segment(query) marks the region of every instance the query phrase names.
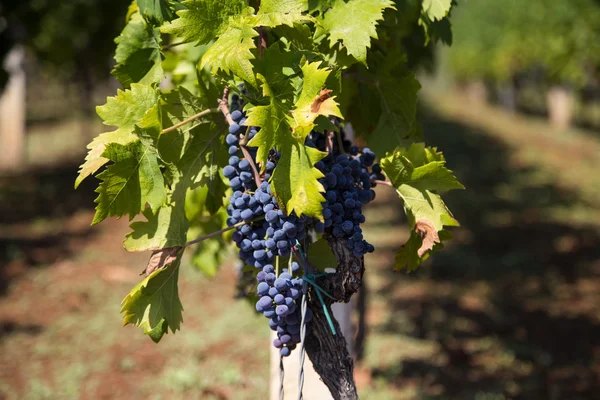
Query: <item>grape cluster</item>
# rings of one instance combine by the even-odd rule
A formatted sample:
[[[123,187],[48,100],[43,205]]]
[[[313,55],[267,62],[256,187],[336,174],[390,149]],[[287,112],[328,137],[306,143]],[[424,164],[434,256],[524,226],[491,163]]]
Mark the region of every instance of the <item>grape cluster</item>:
[[[303,216],[298,218],[294,213],[285,215],[272,195],[268,180],[275,167],[279,155],[272,151],[269,156],[263,181],[257,185],[249,159],[240,158],[240,137],[247,131],[251,138],[257,134],[258,129],[244,127],[245,117],[238,109],[230,113],[234,123],[230,125],[226,141],[229,146],[229,164],[222,171],[229,180],[233,191],[227,211],[229,216],[227,222],[230,227],[244,221],[231,236],[239,249],[239,256],[247,264],[260,269],[256,278],[258,282],[257,291],[259,298],[255,308],[269,319],[270,328],[277,331],[278,338],[273,343],[280,351],[282,356],[288,356],[300,340],[300,309],[303,280],[298,276],[299,266],[296,262],[292,263],[291,272],[284,268],[277,277],[273,265],[276,256],[289,256],[296,243],[304,238],[309,227],[314,225],[314,221]],[[249,150],[253,164],[256,156],[254,152]]]
[[[294,278],[291,274],[297,274],[300,268],[297,262],[292,262],[290,272],[285,267],[277,278],[275,268],[269,264],[265,265],[257,275],[258,286],[257,291],[259,298],[256,304],[256,309],[269,319],[269,325],[271,329],[277,332],[277,337],[272,344],[279,349],[282,356],[288,356],[300,341],[300,332],[301,314],[300,307],[302,296],[303,279],[299,277]],[[306,321],[310,321],[312,317],[311,311],[307,308]]]
[[[375,199],[372,180],[384,179],[379,164],[374,164],[375,154],[367,147],[360,152],[356,146],[351,146],[349,141],[342,139],[343,149],[338,146],[334,146],[326,157],[314,166],[325,175],[320,181],[326,190],[323,206],[324,227],[335,237],[346,240],[346,246],[350,249],[355,257],[362,257],[365,253],[374,251],[374,246],[364,240],[360,224],[366,221],[362,211],[364,205]],[[320,135],[308,141],[307,146],[325,147],[324,137]],[[343,136],[343,130],[339,133]]]
[[[247,119],[240,109],[242,100],[234,94],[231,105],[231,117],[233,121],[226,139],[230,156],[229,163],[223,170],[223,174],[228,178],[233,191],[227,211],[229,216],[226,223],[230,226],[238,225],[232,237],[239,249],[239,257],[247,264],[260,270],[256,275],[258,300],[255,309],[268,318],[271,329],[278,332],[273,344],[283,356],[288,356],[300,341],[301,304],[303,280],[298,263],[292,262],[289,268],[283,268],[280,273],[273,267],[277,256],[290,257],[292,252],[297,251],[297,244],[304,239],[310,230],[331,235],[344,241],[355,257],[362,257],[365,253],[374,251],[373,246],[364,240],[360,226],[365,220],[361,207],[373,200],[376,194],[372,189],[374,180],[383,179],[380,166],[374,164],[375,154],[367,148],[362,151],[343,138],[343,131],[340,132],[343,148],[333,146],[325,158],[314,166],[325,175],[320,181],[326,190],[323,211],[324,222],[292,213],[288,216],[280,208],[271,191],[271,186],[268,181],[276,166],[280,156],[273,148],[269,154],[263,177],[257,177],[258,171],[254,170],[256,150],[249,147],[242,153],[240,140],[246,142],[258,133],[259,128],[243,126]],[[314,132],[307,138],[306,145],[325,150],[325,136]],[[310,321],[312,314],[308,309],[305,320]]]

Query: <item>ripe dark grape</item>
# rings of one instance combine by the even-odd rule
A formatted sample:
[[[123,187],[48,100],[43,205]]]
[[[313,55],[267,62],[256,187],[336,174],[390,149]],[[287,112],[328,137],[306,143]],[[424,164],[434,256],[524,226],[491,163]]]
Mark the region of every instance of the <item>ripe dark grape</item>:
[[[317,228],[326,232],[339,239],[345,239],[348,247],[352,251],[354,256],[359,257],[374,250],[373,246],[364,240],[360,224],[366,222],[361,208],[375,198],[375,192],[371,189],[374,185],[372,181],[385,179],[378,164],[374,164],[375,160],[375,153],[368,148],[363,149],[361,153],[358,148],[350,144],[344,137],[342,128],[339,133],[342,137],[343,148],[338,147],[338,142],[334,139],[334,147],[324,159],[315,165],[325,176],[320,180],[326,191],[324,196],[323,211],[324,223]],[[323,135],[312,133],[309,138],[319,150],[326,150],[326,143]]]

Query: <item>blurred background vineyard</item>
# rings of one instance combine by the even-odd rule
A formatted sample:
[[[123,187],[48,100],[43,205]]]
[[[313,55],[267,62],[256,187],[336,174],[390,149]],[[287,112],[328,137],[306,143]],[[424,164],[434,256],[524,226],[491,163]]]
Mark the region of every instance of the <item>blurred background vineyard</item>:
[[[600,0],[459,0],[452,12],[453,35],[443,35],[451,47],[429,45],[425,52],[414,52],[411,42],[424,40],[424,32],[415,18],[414,30],[401,37],[410,64],[423,82],[419,112],[426,142],[439,147],[467,190],[447,195],[447,201],[462,225],[448,247],[412,275],[391,272],[394,253],[408,237],[399,200],[379,187],[376,203],[368,207],[366,235],[378,251],[366,257],[366,336],[356,374],[362,399],[597,399],[600,392],[600,83]],[[5,86],[0,103],[0,368],[0,399],[255,399],[266,398],[268,390],[268,328],[245,301],[236,299],[234,258],[227,258],[213,279],[191,266],[182,269],[181,297],[185,309],[183,330],[155,345],[135,329],[120,327],[119,302],[137,281],[148,254],[125,253],[120,243],[128,229],[127,220],[114,220],[90,229],[95,196],[93,178],[74,191],[73,183],[90,139],[104,130],[93,110],[119,87],[110,74],[115,38],[124,26],[129,2],[118,0],[3,0],[0,6],[0,56],[6,67],[0,71],[0,85]],[[397,8],[409,8],[416,0],[399,0]]]

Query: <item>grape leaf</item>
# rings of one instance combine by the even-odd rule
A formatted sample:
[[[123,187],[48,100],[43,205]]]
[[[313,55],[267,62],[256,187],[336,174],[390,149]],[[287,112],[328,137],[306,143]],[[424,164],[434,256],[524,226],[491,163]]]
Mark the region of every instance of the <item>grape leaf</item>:
[[[334,116],[342,118],[341,113],[335,100],[335,96],[330,96],[330,91],[326,90],[322,90],[329,75],[330,71],[326,69],[319,69],[320,62],[307,63],[302,67],[303,79],[303,83],[302,90],[292,113],[293,122],[291,124],[293,136],[302,143],[315,126],[315,121],[318,116]]]
[[[308,0],[264,0],[261,1],[258,13],[251,18],[255,27],[260,26],[275,27],[281,25],[293,26],[294,22],[306,21],[313,19],[308,15],[301,14],[308,9]]]
[[[162,33],[169,33],[182,38],[186,42],[194,41],[197,44],[204,44],[209,42],[226,31],[228,23],[230,17],[245,14],[249,14],[252,10],[244,0],[233,0],[224,2],[220,0],[189,0],[181,3],[186,9],[177,12],[178,18],[174,20],[169,24],[161,28]]]
[[[106,105],[97,107],[97,113],[103,119],[105,124],[118,127],[117,130],[99,135],[88,146],[89,151],[85,162],[80,167],[79,174],[75,182],[75,189],[87,177],[92,174],[109,161],[107,158],[102,156],[102,154],[109,143],[116,143],[124,145],[137,139],[133,133],[135,125],[143,118],[146,112],[158,102],[158,93],[155,89],[148,85],[136,84],[132,84],[130,89],[124,91],[118,90],[117,96],[108,98]]]
[[[324,12],[331,8],[335,4],[336,0],[308,0],[309,8],[309,10],[312,14],[312,12],[317,11]]]
[[[158,250],[164,248],[183,246],[186,242],[186,235],[189,225],[188,221],[185,217],[185,211],[183,207],[176,207],[170,203],[163,206],[154,214],[147,208],[143,210],[143,214],[147,221],[135,221],[130,226],[132,232],[128,233],[124,242],[125,249],[130,252],[135,251]]]
[[[289,125],[287,112],[291,106],[286,106],[278,101],[276,93],[274,93],[263,75],[257,74],[258,80],[262,82],[263,94],[269,97],[269,104],[262,106],[256,106],[249,109],[247,113],[247,120],[245,125],[250,126],[256,126],[261,128],[257,135],[249,141],[248,146],[254,147],[258,147],[256,159],[264,168],[268,159],[269,151],[291,134]]]
[[[259,34],[253,29],[254,25],[242,18],[232,18],[224,31],[219,36],[215,42],[206,52],[202,58],[201,63],[201,68],[208,67],[216,74],[220,69],[227,73],[231,72],[255,87],[257,85],[252,66],[250,60],[254,58],[251,50],[257,47],[256,46],[253,39]]]
[[[406,268],[407,272],[411,272],[421,265],[424,261],[428,259],[430,255],[444,247],[443,243],[451,239],[452,237],[451,233],[445,230],[438,232],[438,237],[439,241],[434,243],[432,247],[424,247],[421,235],[414,230],[412,230],[408,241],[400,248],[395,257],[395,264],[394,269],[398,271]],[[420,251],[424,251],[423,255],[419,255]]]
[[[198,244],[190,260],[193,266],[207,276],[213,278],[218,271],[221,264],[227,255],[227,246],[220,240],[208,239]]]
[[[416,113],[418,100],[417,93],[421,86],[412,72],[405,70],[398,77],[391,74],[385,74],[375,83],[380,97],[381,107],[381,114],[377,126],[369,138],[369,145],[376,153],[384,154],[391,149],[400,146],[405,146],[419,137],[420,133],[417,127]]]
[[[178,259],[180,253],[183,249],[183,247],[178,246],[174,247],[170,247],[156,250],[154,250],[143,273],[147,276],[151,274],[155,271],[166,267],[174,262]]]
[[[328,154],[309,147],[294,140],[288,135],[278,147],[282,155],[273,173],[272,182],[272,192],[287,213],[295,211],[297,215],[305,215],[323,220],[321,203],[325,200],[321,193],[325,189],[317,179],[322,178],[323,174],[313,166]]]
[[[338,265],[338,261],[335,255],[332,251],[326,239],[321,238],[315,242],[310,244],[307,256],[308,262],[320,272],[324,274],[326,269],[331,269],[336,270]]]
[[[147,202],[154,212],[162,205],[166,197],[163,176],[159,167],[156,153],[146,147],[140,142],[132,142],[125,145],[114,143],[109,143],[101,155],[114,163],[96,177],[102,180],[95,192],[99,194],[95,201],[97,204],[92,226],[111,216],[116,216],[120,217],[127,214],[132,218],[145,208]]]
[[[216,212],[223,203],[223,197],[227,188],[220,174],[220,170],[228,161],[227,147],[222,142],[223,128],[219,129],[216,123],[211,122],[211,118],[222,118],[221,114],[209,114],[203,124],[186,126],[166,134],[160,134],[156,146],[163,162],[167,163],[168,169],[167,177],[170,187],[166,202],[155,215],[148,211],[143,213],[148,222],[135,222],[130,225],[133,231],[128,234],[124,244],[127,251],[138,251],[185,245],[189,223],[185,211],[186,197],[190,189],[203,185],[207,191],[206,204],[209,211]],[[161,107],[163,118],[172,123],[176,123],[196,114],[206,107],[207,99],[202,99],[181,87],[177,92],[165,97],[166,103]],[[152,114],[148,113],[143,122],[150,124]]]
[[[395,8],[393,2],[389,0],[352,0],[346,3],[344,0],[337,0],[331,9],[327,11],[321,23],[322,27],[329,35],[330,44],[332,48],[340,39],[346,48],[349,55],[353,56],[360,62],[366,65],[367,50],[370,46],[371,38],[377,39],[377,33],[376,29],[377,21],[383,20],[383,11],[387,8]]]
[[[186,200],[186,209],[188,220],[192,221],[192,226],[189,233],[194,237],[199,237],[219,230],[227,226],[226,222],[228,215],[224,207],[221,208],[215,213],[208,214],[207,197],[207,187],[202,187],[190,192]],[[228,240],[223,237],[227,234],[223,234],[204,240],[197,244],[191,259],[191,263],[199,270],[209,277],[214,276],[222,262],[225,258],[229,256],[229,251],[231,239]]]
[[[435,149],[427,149],[421,144],[415,144],[408,149],[402,148],[397,149],[390,155],[380,160],[382,168],[404,202],[404,207],[412,233],[408,243],[402,249],[402,255],[397,257],[401,260],[410,260],[411,265],[415,265],[415,259],[423,260],[440,242],[440,233],[445,226],[456,226],[460,225],[454,218],[439,195],[433,192],[464,188],[444,165],[445,163]],[[414,237],[416,233],[420,240]],[[397,268],[403,267],[397,264]]]
[[[158,102],[159,94],[157,90],[150,85],[140,84],[132,84],[129,90],[118,90],[116,97],[108,97],[105,105],[96,107],[97,114],[104,120],[104,124],[114,126],[127,131],[132,131],[135,124],[137,124],[148,110]]]
[[[137,0],[139,10],[144,17],[151,22],[155,24],[160,26],[165,21],[169,21],[173,18],[172,1],[170,0]]]
[[[261,82],[268,82],[268,89],[269,95],[275,96],[279,103],[289,104],[293,103],[295,93],[296,89],[292,81],[296,80],[300,80],[300,65],[301,60],[298,55],[291,52],[281,51],[281,47],[278,42],[265,49],[261,59],[257,59],[253,60],[254,69],[256,73],[262,75]],[[263,94],[265,95],[263,87]]]
[[[432,21],[441,20],[447,15],[450,10],[452,4],[452,0],[423,0],[422,7],[423,13]]]
[[[123,86],[127,88],[134,82],[143,83],[151,83],[158,82],[163,78],[162,57],[160,46],[161,39],[157,32],[140,17],[136,13],[123,30],[120,36],[115,39],[117,46],[115,57],[117,64],[111,73],[118,79]]]
[[[310,64],[303,65],[304,81],[303,89],[296,104],[302,106],[301,112],[292,111],[289,103],[280,101],[278,94],[272,90],[270,83],[263,75],[257,74],[258,80],[262,82],[263,94],[269,98],[269,105],[251,107],[245,125],[261,127],[260,131],[247,145],[258,148],[257,159],[264,167],[270,150],[275,147],[282,154],[272,178],[272,190],[282,208],[290,214],[293,210],[299,215],[303,214],[322,219],[321,213],[324,187],[316,180],[324,175],[313,166],[327,154],[303,145],[306,134],[306,127],[314,126],[314,120],[319,115],[341,115],[333,98],[318,102],[319,92],[327,77],[328,71],[318,69],[318,63]],[[313,111],[316,99],[318,107]],[[280,85],[279,90],[288,90]],[[289,115],[295,115],[296,120]]]
[[[177,261],[164,268],[155,271],[132,289],[122,302],[123,323],[126,325],[131,323],[143,329],[144,333],[150,336],[154,342],[158,342],[170,327],[173,333],[181,327],[183,309],[178,292],[178,275],[181,257]]]

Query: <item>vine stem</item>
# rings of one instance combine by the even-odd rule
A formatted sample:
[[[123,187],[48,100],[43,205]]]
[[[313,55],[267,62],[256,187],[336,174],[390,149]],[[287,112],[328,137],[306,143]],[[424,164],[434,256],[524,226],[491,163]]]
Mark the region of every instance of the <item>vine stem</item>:
[[[221,229],[199,237],[193,240],[186,242],[183,248],[191,245],[196,244],[207,239],[220,235],[230,230],[235,229],[244,225],[264,219],[264,215],[247,222],[245,221],[238,222],[238,223]]]
[[[169,44],[162,46],[161,47],[161,51],[169,50],[170,49],[174,47],[182,45],[187,43],[189,43],[184,41],[182,42],[178,42]]]
[[[387,181],[378,180],[374,180],[371,182],[378,184],[390,187],[393,187],[392,183]]]
[[[204,110],[178,123],[170,127],[163,130],[162,130],[161,134],[163,134],[174,131],[187,124],[193,121],[211,113],[218,113],[220,109],[216,108],[212,108],[210,109]]]
[[[333,137],[335,134],[335,132],[333,131],[327,131],[326,140],[326,149],[329,153],[333,153]]]
[[[184,246],[185,247],[192,245],[221,234],[227,232],[227,231],[235,229],[244,225],[248,223],[244,221],[242,221],[234,225],[223,228],[219,230],[202,236],[190,241],[186,242]]]

